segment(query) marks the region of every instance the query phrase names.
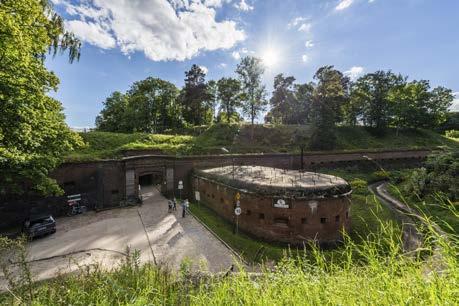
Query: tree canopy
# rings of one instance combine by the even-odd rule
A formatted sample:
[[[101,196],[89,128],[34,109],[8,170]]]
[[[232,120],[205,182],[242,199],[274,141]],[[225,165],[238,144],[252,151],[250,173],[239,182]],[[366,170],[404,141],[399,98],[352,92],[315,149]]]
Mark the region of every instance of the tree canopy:
[[[80,57],[80,42],[72,34],[65,31],[62,19],[54,12],[47,1],[31,0],[1,0],[0,6],[0,133],[0,195],[23,192],[32,189],[44,194],[59,193],[60,189],[54,181],[48,177],[49,172],[62,162],[64,154],[81,144],[81,139],[69,129],[65,122],[62,106],[58,101],[47,95],[52,90],[57,90],[59,81],[55,74],[47,70],[44,63],[47,54],[68,51],[70,63]]]

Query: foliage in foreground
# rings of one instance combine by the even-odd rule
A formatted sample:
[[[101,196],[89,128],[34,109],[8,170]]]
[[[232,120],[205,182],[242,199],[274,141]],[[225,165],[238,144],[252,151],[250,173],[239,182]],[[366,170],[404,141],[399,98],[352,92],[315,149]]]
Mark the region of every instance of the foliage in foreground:
[[[59,101],[49,97],[48,92],[57,89],[59,80],[54,73],[47,70],[44,63],[48,50],[59,51],[69,50],[70,61],[78,58],[80,42],[70,33],[65,32],[62,19],[53,12],[47,1],[33,0],[1,0],[0,5],[0,141],[0,195],[23,192],[29,186],[43,194],[56,193],[60,191],[58,185],[48,175],[62,160],[65,153],[81,143],[78,135],[71,132],[65,122],[62,106]]]
[[[61,276],[55,279],[33,285],[28,291],[21,288],[11,288],[0,296],[0,302],[7,304],[30,303],[44,305],[122,305],[126,304],[135,305],[153,304],[172,305],[180,304],[203,305],[239,305],[243,304],[256,305],[320,305],[329,304],[352,305],[356,304],[365,305],[432,304],[436,305],[455,304],[459,303],[459,266],[457,254],[459,250],[457,237],[451,236],[447,238],[437,234],[426,219],[427,225],[424,229],[425,239],[423,246],[414,252],[406,253],[401,249],[401,234],[387,223],[378,234],[368,236],[366,240],[356,243],[349,239],[336,257],[326,257],[323,251],[311,246],[310,251],[303,253],[291,254],[290,258],[285,257],[276,267],[262,274],[253,274],[243,271],[237,274],[213,275],[190,271],[190,265],[184,264],[178,274],[169,272],[150,264],[142,266],[138,263],[138,254],[129,255],[121,266],[106,273],[98,266],[82,270],[79,274]]]

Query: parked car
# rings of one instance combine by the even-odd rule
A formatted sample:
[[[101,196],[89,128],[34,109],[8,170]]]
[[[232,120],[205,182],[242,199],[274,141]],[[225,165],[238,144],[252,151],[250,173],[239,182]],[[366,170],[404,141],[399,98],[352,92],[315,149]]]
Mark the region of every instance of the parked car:
[[[32,238],[43,236],[47,234],[51,234],[56,232],[56,223],[54,219],[51,215],[42,215],[40,216],[36,216],[32,217],[24,222],[24,232],[29,238],[34,239]]]

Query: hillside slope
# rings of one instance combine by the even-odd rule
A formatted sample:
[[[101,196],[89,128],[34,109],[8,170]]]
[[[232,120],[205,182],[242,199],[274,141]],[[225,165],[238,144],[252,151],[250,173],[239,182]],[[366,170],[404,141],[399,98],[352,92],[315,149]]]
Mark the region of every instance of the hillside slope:
[[[140,133],[128,134],[101,132],[95,131],[81,134],[85,142],[86,146],[68,155],[67,160],[72,161],[83,161],[122,157],[124,152],[130,150],[148,150],[149,153],[179,155],[218,154],[224,153],[223,147],[231,153],[275,153],[298,152],[300,148],[292,142],[294,133],[298,130],[308,136],[311,129],[307,126],[256,125],[253,129],[250,125],[226,125],[218,124],[204,129],[200,129],[189,135],[165,135]],[[459,149],[459,141],[452,139],[431,131],[423,130],[403,130],[397,134],[395,130],[390,130],[383,136],[375,136],[363,127],[338,127],[336,131],[337,137],[336,150],[398,149],[419,148],[429,148],[448,147],[455,150]]]

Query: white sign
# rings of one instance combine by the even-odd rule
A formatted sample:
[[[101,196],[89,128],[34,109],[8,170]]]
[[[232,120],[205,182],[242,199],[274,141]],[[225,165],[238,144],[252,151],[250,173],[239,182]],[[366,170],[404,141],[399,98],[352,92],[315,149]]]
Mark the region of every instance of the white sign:
[[[195,197],[196,201],[200,201],[200,195],[199,191],[195,191]]]
[[[284,199],[278,199],[276,203],[274,203],[274,207],[277,208],[289,208],[289,206]]]
[[[178,189],[181,190],[183,189],[183,181],[179,181],[178,185]]]
[[[240,207],[240,202],[239,199],[236,203],[236,207]]]
[[[236,207],[234,211],[235,215],[238,216],[241,214],[241,208],[240,207]]]

